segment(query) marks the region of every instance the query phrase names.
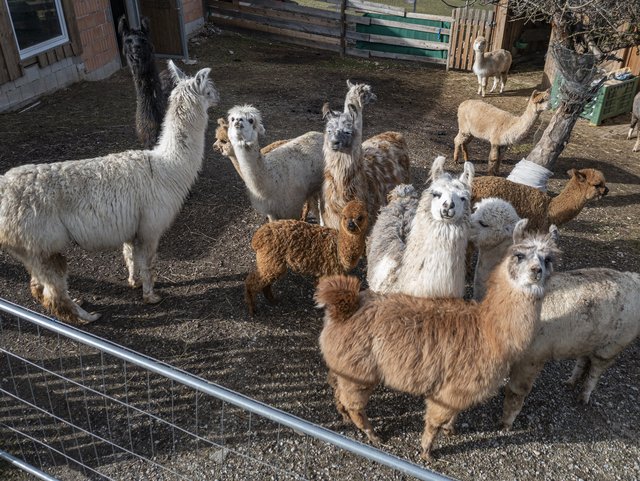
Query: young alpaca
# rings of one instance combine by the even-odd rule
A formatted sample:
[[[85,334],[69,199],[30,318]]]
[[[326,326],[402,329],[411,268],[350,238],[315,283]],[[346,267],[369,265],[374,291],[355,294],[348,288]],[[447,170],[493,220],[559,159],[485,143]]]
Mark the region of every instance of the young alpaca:
[[[491,197],[499,197],[511,203],[521,217],[529,219],[528,230],[545,230],[552,224],[560,226],[577,216],[589,200],[602,198],[607,195],[609,190],[605,183],[604,175],[597,169],[570,169],[567,173],[570,178],[561,193],[557,197],[552,197],[536,188],[510,181],[504,178],[488,176],[476,178],[473,185],[472,205],[484,198]]]
[[[391,258],[392,252],[400,250],[393,246],[405,240],[399,239],[390,244],[382,257],[368,258],[369,266],[373,278],[386,279],[396,277],[395,282],[386,282],[386,289],[382,292],[396,292],[423,297],[460,297],[464,296],[465,280],[465,256],[469,234],[470,196],[474,173],[473,164],[464,163],[464,172],[457,179],[444,171],[445,158],[441,156],[434,160],[431,170],[431,184],[422,194],[413,219],[400,260]],[[394,264],[399,266],[393,271]]]
[[[36,165],[24,165],[10,170],[0,178],[0,246],[22,262],[31,275],[31,291],[34,297],[59,318],[75,323],[91,322],[98,318],[100,314],[90,314],[71,300],[67,291],[67,264],[62,252],[73,242],[90,251],[104,250],[124,244],[123,252],[129,272],[129,284],[134,287],[142,284],[143,300],[148,303],[157,303],[161,299],[154,291],[152,270],[160,237],[170,226],[180,209],[202,165],[205,134],[208,121],[207,110],[218,103],[218,93],[209,77],[210,68],[202,69],[191,79],[169,62],[177,83],[171,95],[167,114],[159,141],[154,150],[128,151],[97,158]]]
[[[246,185],[253,208],[268,218],[269,222],[280,219],[299,219],[304,203],[309,201],[312,206],[317,205],[317,200],[322,184],[323,161],[322,146],[323,135],[319,132],[309,132],[287,142],[265,154],[261,154],[257,136],[265,133],[260,112],[251,105],[234,106],[228,113],[228,136],[232,150],[237,160],[237,168]]]
[[[256,253],[256,270],[250,273],[245,280],[245,298],[250,315],[254,315],[256,295],[259,291],[263,292],[268,301],[274,301],[271,285],[286,273],[287,269],[300,274],[311,275],[317,278],[330,275],[347,273],[355,267],[364,253],[368,219],[366,207],[361,201],[350,201],[343,210],[339,232],[333,229],[294,220],[284,220],[265,224],[257,230],[252,240],[251,246]]]
[[[554,227],[549,235],[525,235],[521,229],[514,230],[514,246],[492,275],[486,299],[482,303],[470,302],[459,299],[431,299],[398,294],[377,294],[370,291],[359,292],[360,282],[354,277],[332,277],[321,280],[316,293],[317,305],[325,308],[324,326],[320,336],[320,347],[328,369],[337,409],[346,421],[350,419],[373,442],[379,441],[364,411],[370,396],[380,382],[391,388],[412,394],[424,396],[427,402],[424,431],[421,439],[422,457],[429,460],[433,442],[440,429],[452,430],[456,414],[491,396],[502,382],[510,365],[524,350],[531,340],[538,320],[546,282],[551,273],[553,257],[557,251],[555,240],[557,231]]]
[[[409,182],[410,172],[410,164],[407,145],[403,135],[396,132],[385,132],[370,139],[363,145],[362,140],[362,115],[354,104],[349,104],[347,112],[331,111],[327,103],[323,107],[323,114],[327,122],[325,131],[323,148],[325,165],[322,192],[323,201],[322,220],[324,225],[335,228],[339,225],[340,213],[346,203],[354,199],[359,199],[367,203],[369,215],[370,225],[374,224],[380,207],[385,205],[387,195],[395,185]]]
[[[400,184],[393,189],[388,196],[388,204],[381,209],[375,224],[372,228],[367,247],[367,280],[369,287],[372,291],[381,293],[388,292],[392,289],[397,280],[398,267],[401,263],[407,244],[407,238],[413,222],[420,198],[419,194],[412,185]]]
[[[493,85],[490,91],[491,94],[496,88],[498,81],[500,81],[500,93],[502,93],[507,80],[507,75],[512,62],[512,56],[510,52],[504,49],[500,49],[485,53],[487,40],[481,36],[476,38],[473,47],[475,57],[474,58],[473,71],[478,79],[478,93],[485,97],[485,93],[487,82],[489,77],[494,77]]]
[[[467,145],[473,137],[490,142],[491,146],[488,169],[489,175],[498,175],[500,167],[502,153],[505,147],[517,144],[525,137],[542,112],[548,108],[549,98],[549,91],[540,92],[534,90],[523,114],[519,117],[479,100],[467,100],[461,103],[458,108],[458,121],[459,131],[455,138],[454,161],[458,162],[460,150],[462,152],[465,162],[469,160]]]
[[[523,222],[511,204],[499,198],[486,198],[476,204],[470,220],[471,232],[469,240],[474,244],[478,251],[473,287],[473,299],[479,301],[483,299],[485,294],[485,287],[492,270],[500,261],[511,244],[514,229],[519,222]]]
[[[638,92],[634,98],[631,115],[631,121],[627,139],[631,139],[632,134],[635,126],[640,118],[640,92]],[[638,128],[637,133],[637,139],[635,144],[632,150],[634,152],[640,151],[640,128]]]
[[[150,26],[148,18],[142,16],[140,29],[131,29],[124,14],[119,20],[118,33],[122,37],[123,52],[133,77],[136,91],[136,130],[138,138],[144,148],[150,149],[155,145],[158,139],[165,114],[170,93],[176,82],[168,71],[164,71],[159,75],[156,67],[153,47],[150,37]]]

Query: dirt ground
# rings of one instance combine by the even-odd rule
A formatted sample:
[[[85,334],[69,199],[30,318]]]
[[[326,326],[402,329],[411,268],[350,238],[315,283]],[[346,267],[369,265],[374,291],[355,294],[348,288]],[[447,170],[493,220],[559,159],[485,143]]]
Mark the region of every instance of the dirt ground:
[[[243,301],[243,279],[254,264],[249,240],[263,219],[251,209],[243,183],[227,160],[211,149],[216,118],[238,103],[252,103],[262,111],[267,134],[263,144],[323,128],[320,109],[325,100],[339,107],[345,94],[347,79],[370,83],[380,100],[365,110],[365,138],[388,129],[405,133],[411,151],[413,183],[422,188],[431,160],[440,153],[452,158],[458,103],[476,96],[476,79],[468,72],[445,72],[444,68],[381,60],[342,59],[331,53],[286,45],[246,35],[210,31],[191,43],[190,51],[197,64],[183,67],[190,73],[209,65],[223,101],[211,111],[204,167],[179,216],[160,244],[157,264],[159,292],[165,297],[159,305],[143,305],[140,292],[129,289],[120,252],[88,253],[73,247],[69,253],[71,293],[104,316],[86,330],[359,440],[365,440],[353,427],[343,424],[335,410],[318,344],[323,314],[314,307],[312,280],[289,275],[273,287],[281,303],[270,307],[259,297],[258,316],[249,319]],[[561,384],[573,368],[571,361],[547,364],[510,433],[497,430],[502,401],[501,395],[460,415],[458,435],[437,440],[433,469],[459,479],[576,480],[640,480],[640,341],[636,340],[603,376],[588,407],[577,404],[574,393]],[[561,230],[563,257],[558,270],[598,266],[640,271],[640,154],[630,152],[634,141],[626,140],[629,116],[620,116],[597,128],[580,119],[550,181],[550,191],[557,193],[565,181],[567,169],[593,167],[604,171],[611,194],[592,204]],[[0,115],[0,173],[20,164],[87,158],[138,147],[134,131],[135,94],[129,72],[125,68],[105,81],[80,83],[45,98],[39,105],[25,112]],[[423,401],[379,387],[368,405],[369,416],[384,438],[383,449],[418,463]],[[504,96],[488,96],[487,101],[515,113],[523,110],[531,91],[541,78],[541,65],[519,65],[510,76]],[[26,272],[18,262],[0,252],[0,296],[39,312],[43,309],[30,297]],[[552,114],[545,113],[527,142],[507,152],[503,174],[530,149]],[[488,146],[477,142],[470,144],[478,175],[485,173]],[[460,172],[460,167],[448,161],[447,168]],[[24,479],[14,471],[11,479]]]

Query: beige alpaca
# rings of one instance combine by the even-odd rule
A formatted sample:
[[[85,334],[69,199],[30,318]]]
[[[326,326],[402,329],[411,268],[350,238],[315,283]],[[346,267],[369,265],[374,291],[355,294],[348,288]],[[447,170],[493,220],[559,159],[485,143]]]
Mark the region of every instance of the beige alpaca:
[[[548,235],[533,234],[525,235],[522,228],[514,231],[514,244],[490,279],[487,296],[481,304],[460,299],[428,299],[399,294],[376,294],[370,291],[359,293],[360,283],[357,278],[341,276],[321,279],[316,294],[317,305],[325,308],[325,322],[320,338],[320,346],[329,371],[329,381],[334,387],[336,407],[346,421],[350,420],[374,442],[379,441],[364,411],[370,396],[380,382],[394,389],[425,397],[428,403],[421,443],[423,458],[429,459],[433,441],[440,429],[451,432],[457,414],[494,394],[508,372],[509,366],[528,346],[538,323],[546,282],[552,271],[553,258],[557,251],[555,238],[558,230],[554,226]]]
[[[478,79],[478,93],[485,97],[485,92],[489,76],[495,78],[490,93],[494,91],[499,80],[500,82],[500,93],[502,93],[507,80],[507,76],[512,62],[512,56],[510,52],[504,49],[498,49],[494,51],[485,53],[486,49],[486,39],[481,36],[476,38],[473,47],[475,56],[474,58],[473,71],[476,75]]]
[[[567,173],[570,178],[559,196],[553,197],[533,187],[513,182],[501,177],[484,176],[475,178],[472,188],[472,205],[487,197],[497,197],[505,200],[512,204],[519,216],[529,220],[528,230],[545,230],[552,224],[560,226],[577,216],[589,200],[599,199],[607,194],[609,190],[606,186],[604,175],[597,169],[570,169]]]
[[[522,115],[517,116],[479,100],[468,100],[461,103],[458,108],[458,123],[459,131],[455,138],[454,161],[458,161],[461,150],[465,161],[470,160],[466,146],[473,137],[490,142],[491,146],[488,170],[489,175],[498,175],[500,167],[502,153],[505,147],[517,144],[525,137],[542,112],[548,108],[549,91],[540,92],[534,90]]]

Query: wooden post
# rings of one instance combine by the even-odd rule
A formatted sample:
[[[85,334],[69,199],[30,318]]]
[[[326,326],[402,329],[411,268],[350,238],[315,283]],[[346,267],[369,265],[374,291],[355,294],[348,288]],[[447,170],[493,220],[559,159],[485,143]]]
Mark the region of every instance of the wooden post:
[[[344,57],[346,52],[346,30],[347,26],[346,15],[346,10],[347,0],[341,0],[340,11],[340,23],[341,27],[340,38],[340,51],[341,57]]]
[[[495,9],[494,20],[493,40],[492,41],[490,50],[495,50],[505,48],[504,38],[506,31],[506,26],[508,19],[508,6],[509,0],[500,0],[496,5]],[[509,46],[505,47],[508,49],[511,47]]]

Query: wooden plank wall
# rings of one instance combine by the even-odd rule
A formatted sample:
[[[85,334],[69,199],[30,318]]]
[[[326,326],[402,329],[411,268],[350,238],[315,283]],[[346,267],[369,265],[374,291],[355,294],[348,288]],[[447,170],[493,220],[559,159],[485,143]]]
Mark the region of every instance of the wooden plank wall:
[[[324,0],[329,5],[327,10],[301,6],[292,3],[269,0],[251,0],[227,2],[218,0],[209,0],[209,17],[214,24],[265,32],[284,41],[364,57],[378,57],[395,58],[427,62],[446,63],[447,60],[411,55],[382,52],[354,47],[357,41],[372,42],[437,50],[448,50],[448,44],[414,39],[369,34],[356,31],[356,24],[386,26],[394,28],[401,28],[423,32],[437,32],[447,36],[450,30],[398,21],[365,17],[362,13],[376,13],[409,18],[421,18],[439,21],[453,21],[450,17],[408,13],[402,8],[387,6],[363,0]]]
[[[453,10],[453,25],[450,43],[448,68],[464,70],[471,70],[473,65],[473,42],[479,36],[484,36],[487,40],[487,45],[491,47],[493,39],[493,25],[494,11],[465,8],[458,8]]]

